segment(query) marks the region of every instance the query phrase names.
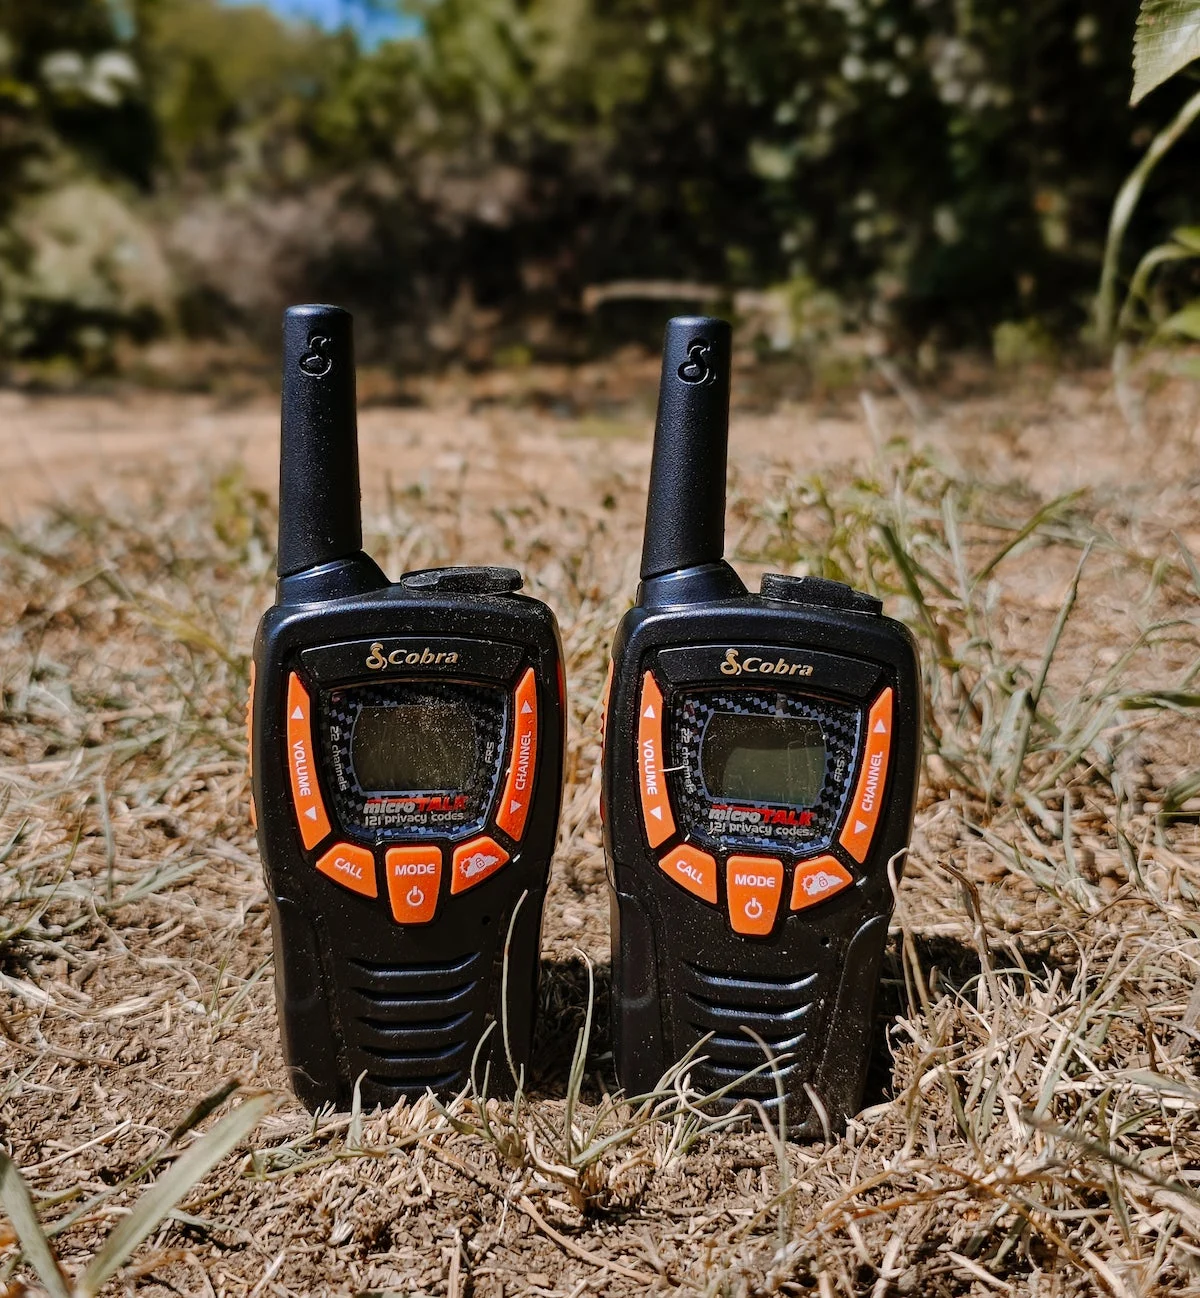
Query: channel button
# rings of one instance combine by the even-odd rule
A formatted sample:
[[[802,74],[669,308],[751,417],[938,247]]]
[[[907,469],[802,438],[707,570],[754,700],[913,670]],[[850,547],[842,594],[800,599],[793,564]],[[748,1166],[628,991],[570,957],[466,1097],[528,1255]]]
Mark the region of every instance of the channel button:
[[[668,797],[664,772],[663,717],[663,697],[651,671],[647,671],[644,675],[639,707],[638,738],[638,765],[642,812],[647,835],[651,847],[658,847],[675,833],[675,824]],[[716,902],[714,873],[712,900]]]
[[[532,798],[536,766],[538,733],[537,684],[534,668],[528,668],[515,691],[512,756],[496,817],[497,826],[516,841],[522,838]]]
[[[877,698],[869,712],[863,762],[854,794],[840,838],[841,846],[861,865],[868,854],[883,804],[892,736],[893,692],[888,687]]]

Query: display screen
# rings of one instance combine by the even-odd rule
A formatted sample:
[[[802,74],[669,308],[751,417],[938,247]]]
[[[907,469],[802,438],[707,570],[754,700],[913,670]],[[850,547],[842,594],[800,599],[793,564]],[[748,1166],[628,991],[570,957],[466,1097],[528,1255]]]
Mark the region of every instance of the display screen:
[[[717,711],[712,714],[704,731],[701,755],[701,765],[705,787],[712,798],[804,807],[818,803],[824,782],[826,763],[826,745],[819,722],[808,718]]]
[[[382,706],[363,706],[356,715],[351,742],[351,757],[357,781],[365,792],[411,792],[466,789],[473,778],[478,756],[475,729],[467,704],[436,700]]]

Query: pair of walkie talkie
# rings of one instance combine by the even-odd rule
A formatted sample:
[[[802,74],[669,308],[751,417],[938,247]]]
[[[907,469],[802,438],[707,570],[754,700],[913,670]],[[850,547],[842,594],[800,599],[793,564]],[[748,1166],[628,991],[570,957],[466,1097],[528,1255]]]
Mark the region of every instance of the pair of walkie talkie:
[[[508,567],[450,567],[411,572],[392,584],[362,550],[351,317],[334,306],[303,306],[285,314],[278,594],[257,635],[251,693],[252,796],[271,901],[281,1031],[293,1086],[308,1105],[374,1104],[461,1090],[473,1075],[501,1093],[527,1070],[532,1046],[541,920],[562,792],[565,688],[557,624],[547,605],[518,593],[522,576]],[[914,640],[872,597],[830,580],[768,575],[752,596],[723,558],[731,329],[719,319],[675,318],[667,326],[638,602],[617,628],[606,709],[602,804],[613,918],[613,1022],[616,1075],[628,1094],[647,1092],[689,1050],[695,1087],[772,1108],[783,1102],[792,1134],[815,1134],[857,1111],[868,1062],[871,1020],[893,891],[912,825],[919,756],[920,696]]]

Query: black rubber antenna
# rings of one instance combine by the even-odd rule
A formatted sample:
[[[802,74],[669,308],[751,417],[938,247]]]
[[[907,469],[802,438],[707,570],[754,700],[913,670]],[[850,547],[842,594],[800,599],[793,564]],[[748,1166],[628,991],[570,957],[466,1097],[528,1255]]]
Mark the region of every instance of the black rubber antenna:
[[[641,567],[643,583],[689,570],[706,570],[719,586],[729,586],[731,594],[745,589],[723,561],[730,392],[731,328],[726,321],[709,317],[682,316],[670,319],[666,327]]]
[[[284,314],[279,525],[277,572],[280,579],[329,563],[359,555],[362,548],[361,499],[358,457],[352,315],[338,306],[312,304],[290,307]]]

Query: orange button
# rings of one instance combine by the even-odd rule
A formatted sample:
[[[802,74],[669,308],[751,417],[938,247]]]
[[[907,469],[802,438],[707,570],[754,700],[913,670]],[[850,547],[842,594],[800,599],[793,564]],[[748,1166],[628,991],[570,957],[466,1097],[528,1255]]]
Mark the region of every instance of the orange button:
[[[477,885],[501,868],[510,858],[503,848],[488,836],[481,836],[457,847],[453,855],[453,872],[450,892],[458,895]]]
[[[784,869],[780,859],[736,855],[729,858],[727,864],[727,897],[731,924],[735,932],[746,935],[768,935],[772,929],[782,892]]]
[[[840,838],[841,845],[858,863],[863,863],[868,853],[882,806],[889,758],[892,729],[892,690],[888,687],[878,696],[869,713],[863,765]]]
[[[647,834],[651,847],[657,847],[675,833],[675,823],[668,798],[664,774],[662,727],[663,697],[651,672],[647,671],[644,678],[639,708],[638,757],[642,811]],[[714,894],[710,900],[716,901],[714,876]]]
[[[430,922],[435,914],[443,865],[442,851],[430,845],[388,849],[385,858],[385,871],[393,918],[403,924],[421,924]]]
[[[496,820],[497,826],[518,842],[523,834],[533,792],[538,738],[537,685],[534,670],[529,668],[515,690],[512,756]]]
[[[336,844],[317,861],[317,868],[336,882],[362,895],[372,898],[377,897],[377,889],[374,858],[371,850],[343,843]]]
[[[600,718],[601,742],[603,746],[606,729],[607,717],[615,666],[614,659],[609,659],[606,678],[600,702]]]
[[[606,679],[600,703],[600,728],[601,750],[600,764],[602,769],[605,763],[607,717],[615,665],[614,659],[609,659]],[[606,812],[602,782],[598,799],[599,816],[601,824],[605,824]]]
[[[659,859],[659,866],[673,881],[702,899],[714,904],[717,902],[717,869],[714,857],[687,844],[682,844]]]
[[[824,855],[798,865],[795,872],[790,904],[791,910],[795,911],[805,909],[834,895],[852,883],[853,879],[849,872],[832,856]]]
[[[287,704],[287,738],[291,784],[294,806],[303,843],[306,849],[312,849],[330,833],[331,827],[319,789],[314,759],[311,725],[311,705],[309,695],[295,673],[289,676]]]
[[[252,658],[249,665],[249,678],[246,714],[247,772],[247,777],[250,787],[249,810],[251,829],[257,829],[257,816],[253,793],[253,717],[256,665]]]

